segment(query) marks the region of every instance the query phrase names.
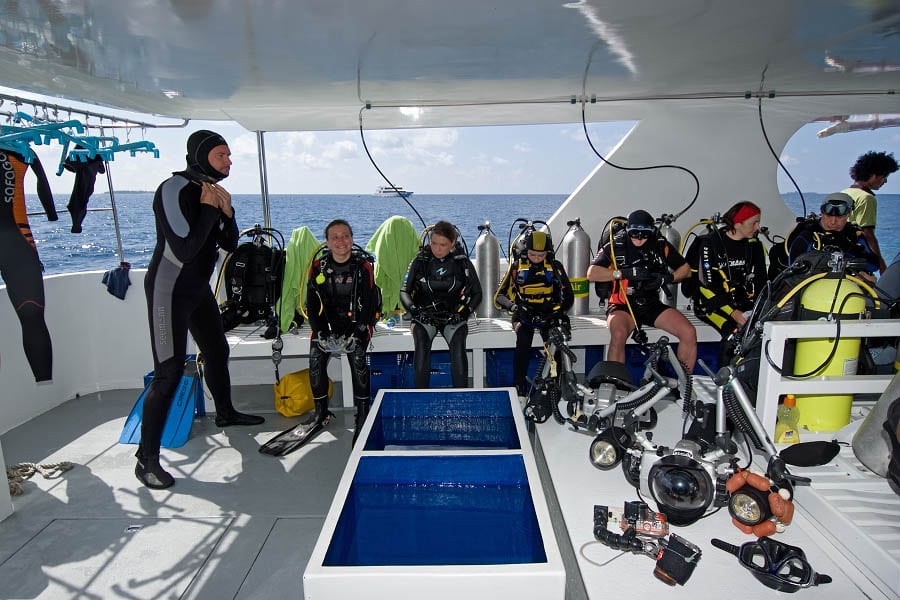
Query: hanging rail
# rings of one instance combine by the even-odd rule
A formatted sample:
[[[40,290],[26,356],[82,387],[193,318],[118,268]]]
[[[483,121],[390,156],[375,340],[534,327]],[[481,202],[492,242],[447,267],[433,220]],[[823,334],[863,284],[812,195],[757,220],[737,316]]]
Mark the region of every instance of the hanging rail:
[[[185,128],[189,122],[187,118],[175,123],[153,123],[105,113],[96,112],[91,110],[26,98],[0,93],[0,115],[12,118],[22,105],[33,107],[33,113],[46,121],[53,122],[70,119],[72,115],[83,115],[85,119],[84,126],[88,128],[125,129],[137,128],[150,129]],[[9,101],[15,106],[7,109],[3,106]],[[97,120],[96,124],[89,122],[92,118]],[[61,113],[65,113],[66,117],[62,117]]]

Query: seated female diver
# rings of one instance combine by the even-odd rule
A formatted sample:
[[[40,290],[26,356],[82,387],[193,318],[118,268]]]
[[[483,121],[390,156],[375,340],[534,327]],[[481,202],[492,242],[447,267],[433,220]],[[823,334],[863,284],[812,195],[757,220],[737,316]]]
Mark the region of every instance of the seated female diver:
[[[509,269],[501,282],[494,299],[495,306],[509,311],[512,315],[512,323],[516,336],[516,345],[513,362],[513,380],[519,396],[527,396],[526,382],[528,363],[535,331],[539,331],[543,341],[547,341],[550,327],[554,319],[561,321],[568,332],[569,327],[566,313],[573,304],[574,295],[570,282],[562,264],[552,256],[552,240],[545,231],[533,230],[526,234],[524,240],[524,250],[516,261],[511,259]]]
[[[473,265],[467,256],[457,245],[458,230],[448,221],[438,221],[429,230],[430,242],[423,245],[419,253],[411,262],[400,290],[400,301],[410,314],[412,321],[411,329],[414,342],[414,387],[419,388],[428,388],[430,379],[430,357],[433,340],[439,331],[444,337],[450,350],[452,383],[454,387],[461,388],[468,386],[468,365],[466,351],[466,340],[468,332],[467,319],[482,300],[482,288]]]
[[[767,279],[764,248],[756,237],[760,227],[761,210],[755,203],[744,201],[735,204],[722,215],[723,227],[710,226],[710,231],[696,239],[685,254],[692,271],[691,279],[682,283],[682,289],[692,298],[695,316],[714,327],[722,335],[723,342],[720,346],[719,365],[725,364],[733,356],[733,334],[742,327],[747,320],[744,313],[752,308],[758,292],[764,289]]]

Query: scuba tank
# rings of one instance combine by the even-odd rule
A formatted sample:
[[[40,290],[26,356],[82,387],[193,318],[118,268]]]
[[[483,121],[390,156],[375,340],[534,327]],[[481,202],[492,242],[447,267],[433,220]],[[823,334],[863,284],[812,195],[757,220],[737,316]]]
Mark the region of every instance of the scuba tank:
[[[575,299],[569,314],[575,316],[589,314],[589,285],[586,275],[587,270],[591,260],[591,240],[586,231],[581,227],[580,220],[567,221],[568,230],[564,236],[560,246],[560,259],[569,278]]]
[[[665,239],[676,249],[680,248],[681,242],[681,235],[672,225],[675,219],[674,215],[663,214],[658,220],[659,224],[659,233]],[[678,291],[678,285],[673,283],[664,287],[668,290],[662,299],[664,303],[672,307],[677,307]]]
[[[813,378],[825,375],[856,375],[860,348],[860,338],[839,338],[806,338],[797,340],[794,364],[794,374]],[[827,277],[816,280],[806,286],[800,300],[801,309],[800,320],[817,319],[829,314],[836,313],[846,318],[859,318],[866,309],[866,297],[861,287],[840,273],[833,273]],[[799,425],[813,431],[835,431],[850,423],[853,394],[829,395],[801,395],[797,394],[797,406],[800,412]]]
[[[474,245],[475,257],[475,269],[483,289],[486,298],[494,298],[500,282],[499,270],[500,252],[500,242],[491,229],[490,222],[486,221],[483,225],[478,226],[480,233]],[[481,302],[475,311],[477,316],[481,318],[497,318],[501,316],[500,310],[496,308],[492,302]]]
[[[900,371],[894,376],[878,400],[875,406],[868,414],[852,438],[852,449],[857,459],[873,472],[882,477],[887,477],[892,448],[890,436],[883,426],[887,419],[889,408],[900,395]]]

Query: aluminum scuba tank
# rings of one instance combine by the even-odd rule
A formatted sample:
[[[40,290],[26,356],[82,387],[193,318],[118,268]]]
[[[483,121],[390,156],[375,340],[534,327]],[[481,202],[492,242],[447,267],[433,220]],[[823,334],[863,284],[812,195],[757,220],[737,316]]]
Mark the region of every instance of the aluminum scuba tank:
[[[586,231],[581,226],[579,218],[567,222],[568,229],[562,240],[559,253],[559,258],[569,278],[574,295],[574,303],[568,314],[575,316],[589,314],[589,295],[590,287],[586,277],[586,273],[591,261],[591,240]]]
[[[673,227],[674,215],[662,214],[659,220],[659,229],[660,235],[670,243],[676,249],[680,248],[681,240],[681,234]],[[678,293],[678,285],[673,283],[666,286],[668,293],[663,293],[662,301],[666,304],[672,307],[677,307]]]
[[[478,226],[480,233],[474,245],[475,255],[475,261],[474,265],[483,290],[483,300],[476,309],[476,316],[483,318],[500,318],[500,311],[493,305],[493,299],[500,282],[499,270],[500,254],[500,242],[491,229],[490,222],[486,221],[483,225]]]
[[[892,448],[888,432],[884,429],[883,425],[887,419],[888,411],[891,405],[900,395],[900,371],[898,371],[891,380],[873,408],[869,412],[852,438],[852,449],[857,459],[873,472],[883,477],[887,477]]]

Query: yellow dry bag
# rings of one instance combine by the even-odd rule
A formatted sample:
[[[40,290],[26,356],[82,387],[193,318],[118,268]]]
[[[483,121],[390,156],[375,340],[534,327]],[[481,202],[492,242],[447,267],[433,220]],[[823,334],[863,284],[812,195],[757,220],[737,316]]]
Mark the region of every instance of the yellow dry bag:
[[[281,414],[287,417],[299,416],[314,408],[314,400],[309,377],[309,368],[284,375],[274,386],[275,409]],[[328,396],[332,396],[333,388],[332,381],[328,379]]]

